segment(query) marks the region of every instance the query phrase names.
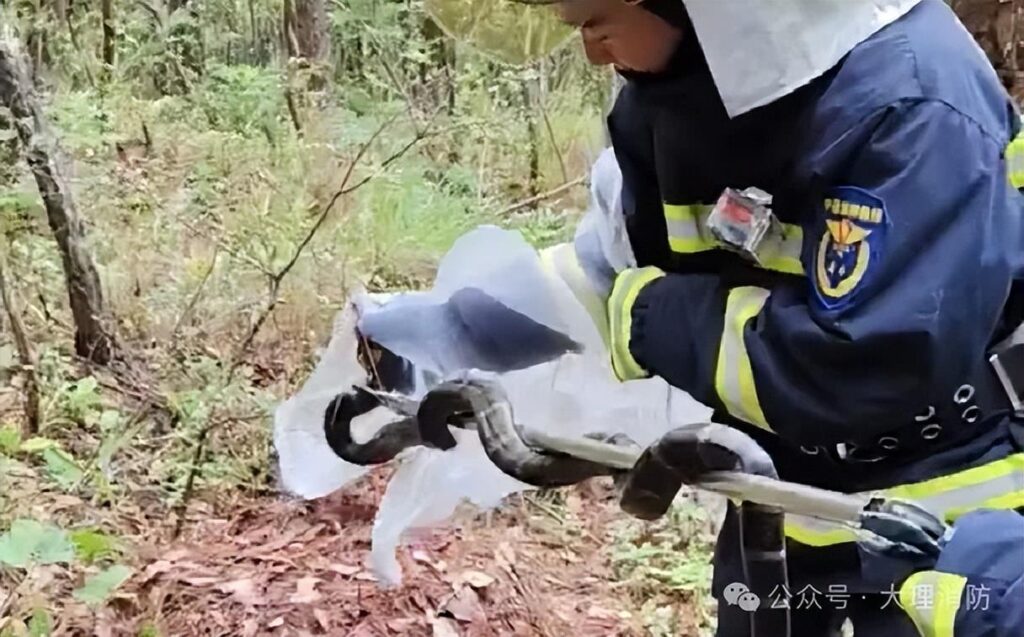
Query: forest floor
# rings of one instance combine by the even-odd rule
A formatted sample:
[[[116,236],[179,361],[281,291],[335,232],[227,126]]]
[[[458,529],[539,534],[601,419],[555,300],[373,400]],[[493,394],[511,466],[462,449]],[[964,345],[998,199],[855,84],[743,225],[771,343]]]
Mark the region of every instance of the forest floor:
[[[513,497],[504,508],[486,513],[467,511],[443,527],[419,533],[399,551],[404,583],[395,588],[383,588],[365,566],[376,505],[390,474],[387,468],[372,473],[355,487],[316,502],[296,502],[272,495],[202,494],[192,505],[184,534],[172,541],[174,527],[164,507],[141,492],[104,508],[46,485],[28,465],[8,461],[4,468],[6,494],[55,519],[85,519],[119,534],[123,561],[131,568],[131,576],[97,609],[70,592],[82,579],[82,569],[55,564],[31,568],[23,579],[0,575],[0,629],[11,635],[224,635],[332,635],[358,637],[417,634],[438,637],[506,635],[540,636],[701,635],[709,616],[701,586],[682,591],[665,572],[650,582],[623,551],[624,544],[657,554],[657,528],[646,528],[632,537],[624,528],[611,485],[596,482],[567,491]],[[693,543],[695,560],[707,562],[707,543]],[[647,596],[659,606],[640,603]]]

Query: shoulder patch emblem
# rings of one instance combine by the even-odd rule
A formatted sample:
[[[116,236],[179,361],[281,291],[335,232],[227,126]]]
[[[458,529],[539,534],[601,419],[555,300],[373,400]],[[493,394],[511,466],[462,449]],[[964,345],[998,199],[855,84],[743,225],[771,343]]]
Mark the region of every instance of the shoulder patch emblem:
[[[824,201],[825,225],[823,236],[817,248],[815,286],[819,300],[826,309],[836,309],[848,304],[877,265],[882,253],[887,226],[885,205],[881,199],[867,191],[853,187],[841,187],[831,190]]]

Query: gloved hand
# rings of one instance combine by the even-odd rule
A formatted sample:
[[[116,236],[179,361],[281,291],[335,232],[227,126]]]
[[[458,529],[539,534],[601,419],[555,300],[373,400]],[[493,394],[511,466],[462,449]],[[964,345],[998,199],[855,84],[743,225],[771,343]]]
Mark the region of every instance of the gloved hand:
[[[1015,637],[1024,634],[1024,517],[1014,511],[978,510],[960,518],[945,539],[942,552],[934,569],[915,573],[905,580],[900,587],[900,606],[906,611],[923,637],[938,637],[944,635],[991,635],[995,637]]]
[[[647,520],[657,519],[665,514],[682,485],[698,483],[710,472],[723,471],[737,471],[777,478],[771,458],[752,438],[737,430],[720,424],[711,424],[700,427],[684,427],[671,431],[645,450],[632,470],[627,475],[620,502],[622,509],[633,516]]]

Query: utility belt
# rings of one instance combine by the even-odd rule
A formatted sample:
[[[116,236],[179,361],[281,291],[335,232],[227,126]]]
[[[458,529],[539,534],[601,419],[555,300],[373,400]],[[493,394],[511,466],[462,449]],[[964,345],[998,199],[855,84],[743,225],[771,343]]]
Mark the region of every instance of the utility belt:
[[[846,441],[833,447],[800,447],[803,453],[810,456],[826,454],[838,463],[873,464],[885,461],[909,461],[978,437],[989,426],[994,416],[1006,413],[1024,420],[1024,324],[1014,332],[1011,337],[993,349],[988,361],[981,364],[972,376],[972,380],[961,385],[941,404],[927,406],[912,422],[871,440]]]
[[[1002,425],[998,415],[1004,414],[1020,422],[1010,427],[1024,427],[1024,324],[1009,339],[994,349],[985,367],[979,367],[975,382],[964,384],[955,391],[946,405],[936,406],[915,418],[915,422],[867,444],[843,443],[830,450],[823,447],[800,449],[807,455],[827,454],[835,462],[869,471],[874,467],[885,472],[885,465],[927,456],[983,436],[988,428]],[[980,509],[1024,509],[1024,452],[1017,451],[983,464],[915,483],[898,485],[875,491],[888,497],[915,501],[950,524],[969,511]],[[837,545],[857,541],[857,532],[842,526],[799,516],[787,516],[786,535],[801,544],[818,547]]]

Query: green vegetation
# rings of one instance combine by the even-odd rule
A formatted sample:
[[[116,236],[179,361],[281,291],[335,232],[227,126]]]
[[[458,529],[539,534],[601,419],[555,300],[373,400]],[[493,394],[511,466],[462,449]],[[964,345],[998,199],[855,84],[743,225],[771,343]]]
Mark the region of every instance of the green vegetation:
[[[376,290],[413,288],[430,281],[437,260],[464,231],[486,222],[517,228],[539,246],[567,238],[587,191],[578,184],[548,198],[543,194],[582,177],[603,141],[601,113],[609,97],[608,75],[587,66],[575,46],[526,68],[510,67],[443,38],[418,1],[283,2],[279,0],[123,3],[15,3],[2,10],[3,38],[20,40],[33,64],[40,104],[65,154],[69,184],[98,270],[118,352],[110,366],[95,366],[76,354],[63,267],[35,182],[19,155],[14,128],[0,108],[0,255],[14,309],[23,324],[34,361],[27,366],[1,313],[0,350],[0,602],[18,621],[0,627],[3,635],[50,634],[60,624],[61,603],[101,606],[128,579],[139,548],[153,532],[166,539],[190,524],[192,507],[224,497],[253,497],[275,493],[269,422],[273,406],[304,379],[349,288],[358,282]],[[39,389],[39,428],[28,429],[24,408],[31,376]],[[328,17],[324,34],[293,13],[320,9]],[[36,584],[42,568],[59,567],[64,586]],[[124,524],[140,515],[152,529]],[[156,625],[143,625],[140,634],[158,634]],[[326,52],[311,45],[326,37]]]
[[[351,284],[362,281],[372,289],[409,288],[430,280],[437,258],[465,231],[484,222],[510,225],[541,245],[567,237],[585,189],[499,215],[509,205],[584,175],[602,136],[600,113],[607,96],[605,76],[586,67],[574,47],[528,68],[507,67],[433,34],[420,3],[380,3],[362,0],[329,5],[331,53],[319,61],[280,48],[275,31],[283,5],[263,0],[244,4],[221,1],[207,3],[115,4],[114,66],[107,66],[98,6],[73,6],[63,22],[48,14],[7,10],[35,61],[48,115],[73,166],[71,183],[127,364],[139,385],[125,395],[121,377],[102,384],[73,356],[61,265],[31,177],[21,164],[0,188],[0,226],[9,276],[38,359],[42,420],[38,441],[18,439],[16,394],[9,394],[0,449],[41,470],[62,489],[110,499],[123,488],[118,474],[131,473],[123,456],[147,447],[143,479],[173,505],[192,472],[191,455],[212,418],[221,421],[200,459],[198,486],[269,488],[267,411],[302,375]],[[0,335],[0,377],[18,380],[19,362],[10,344]],[[267,306],[274,306],[251,343],[241,347]],[[153,398],[165,419],[139,413]],[[322,222],[316,223],[340,190],[346,190]],[[273,279],[294,260],[285,278]]]
[[[681,499],[658,521],[648,524],[632,519],[623,519],[617,525],[615,531],[616,542],[612,548],[612,565],[624,591],[630,596],[648,633],[658,637],[686,634],[693,628],[707,630],[712,627],[714,601],[710,591],[712,571],[711,560],[714,543],[708,512],[691,500]]]

